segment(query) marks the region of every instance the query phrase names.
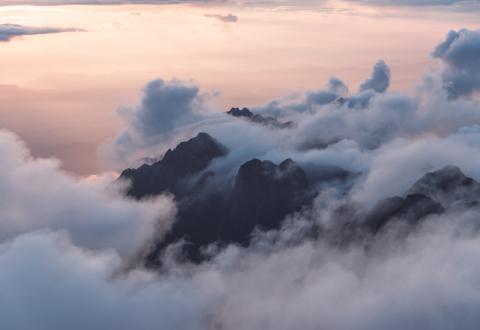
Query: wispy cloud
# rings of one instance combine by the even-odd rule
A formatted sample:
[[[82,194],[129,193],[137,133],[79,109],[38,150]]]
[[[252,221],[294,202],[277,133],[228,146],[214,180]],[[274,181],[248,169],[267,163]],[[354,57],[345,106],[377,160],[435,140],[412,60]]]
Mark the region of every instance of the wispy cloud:
[[[238,22],[238,18],[237,16],[230,13],[228,15],[214,14],[206,14],[205,16],[210,18],[214,18],[223,22],[228,23],[234,23]]]
[[[0,24],[0,42],[7,42],[14,38],[29,35],[49,34],[56,33],[85,31],[80,29],[74,28],[67,28],[45,27],[33,27],[25,26],[14,24]]]

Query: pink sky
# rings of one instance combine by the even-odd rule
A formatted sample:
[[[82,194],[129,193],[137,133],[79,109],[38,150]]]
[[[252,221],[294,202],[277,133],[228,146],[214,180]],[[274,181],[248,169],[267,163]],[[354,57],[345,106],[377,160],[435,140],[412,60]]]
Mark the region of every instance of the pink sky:
[[[7,23],[34,26],[76,27],[87,31],[27,36],[0,43],[0,120],[3,126],[18,133],[29,144],[35,155],[60,157],[67,169],[85,174],[100,170],[96,155],[98,145],[115,135],[122,122],[114,112],[118,106],[135,104],[138,100],[142,86],[154,78],[192,80],[210,97],[210,103],[220,111],[232,106],[258,105],[291,92],[321,88],[331,75],[339,76],[353,89],[370,74],[372,65],[379,59],[385,60],[393,70],[392,90],[408,91],[434,63],[429,54],[450,29],[475,28],[478,13],[447,12],[441,9],[383,8],[361,6],[337,2],[334,6],[320,7],[286,8],[233,6],[229,7],[180,5],[66,6],[41,7],[21,6],[0,7],[0,24]],[[234,13],[240,20],[236,23],[226,23],[205,14],[224,15]]]

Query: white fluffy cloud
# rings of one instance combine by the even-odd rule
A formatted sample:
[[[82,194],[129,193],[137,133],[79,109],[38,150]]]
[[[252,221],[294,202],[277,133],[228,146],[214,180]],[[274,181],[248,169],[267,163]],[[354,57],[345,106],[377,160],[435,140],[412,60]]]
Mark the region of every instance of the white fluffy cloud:
[[[194,267],[178,266],[172,268],[171,272],[160,276],[142,270],[111,276],[121,260],[112,252],[92,253],[76,247],[60,233],[32,233],[19,236],[14,240],[0,245],[0,289],[2,305],[9,307],[0,309],[0,326],[7,329],[40,330],[56,328],[81,329],[225,329],[232,330],[271,329],[279,330],[297,328],[305,330],[322,328],[371,330],[390,329],[476,329],[480,320],[477,311],[480,306],[478,273],[480,265],[480,237],[472,234],[468,216],[439,218],[402,243],[393,241],[387,236],[366,250],[360,247],[342,250],[311,242],[291,247],[263,243],[250,249],[228,248],[209,263]]]
[[[90,329],[94,330],[109,329],[123,330],[132,329],[207,329],[201,325],[207,320],[210,292],[200,293],[201,289],[194,281],[172,278],[157,279],[155,275],[140,271],[114,276],[115,270],[121,266],[121,259],[112,251],[104,251],[100,253],[84,250],[74,245],[63,233],[47,232],[23,234],[9,242],[0,245],[0,299],[2,307],[0,311],[0,328],[5,329],[34,330],[63,329]]]
[[[43,229],[67,231],[75,244],[87,248],[101,250],[108,248],[113,248],[124,257],[131,257],[150,240],[157,231],[166,230],[170,225],[175,213],[175,207],[169,197],[160,197],[154,200],[139,202],[129,200],[122,196],[117,187],[110,184],[112,176],[103,176],[92,178],[79,178],[68,175],[59,170],[59,162],[51,159],[32,159],[28,150],[13,134],[6,131],[0,131],[0,199],[0,243],[21,234]]]

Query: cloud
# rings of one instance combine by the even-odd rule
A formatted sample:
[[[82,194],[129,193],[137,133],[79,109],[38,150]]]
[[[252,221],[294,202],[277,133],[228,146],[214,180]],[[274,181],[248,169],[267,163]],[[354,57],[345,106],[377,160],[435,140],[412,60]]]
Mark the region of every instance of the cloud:
[[[206,14],[205,16],[207,17],[214,18],[225,23],[236,23],[238,22],[238,18],[236,15],[230,14],[226,15],[214,14]]]
[[[20,236],[11,242],[0,244],[0,287],[5,308],[0,309],[0,326],[7,329],[40,330],[55,328],[82,329],[151,329],[155,328],[176,329],[225,329],[230,330],[273,329],[278,330],[298,328],[305,330],[324,328],[369,330],[392,329],[476,329],[480,320],[477,311],[479,307],[478,276],[480,261],[480,236],[471,233],[467,216],[454,218],[439,218],[426,225],[404,242],[394,240],[388,235],[372,243],[368,250],[358,246],[340,249],[308,240],[298,245],[290,246],[281,240],[292,234],[294,228],[285,226],[277,243],[269,243],[268,237],[259,237],[261,244],[246,249],[232,246],[217,255],[211,262],[198,266],[171,265],[173,271],[158,275],[141,270],[112,277],[112,272],[120,262],[115,254],[107,251],[96,253],[80,249],[59,232],[33,233]]]
[[[433,57],[441,59],[445,65],[445,69],[442,76],[445,88],[448,92],[450,97],[454,98],[464,96],[469,96],[480,90],[480,30],[475,31],[464,29],[459,31],[450,31],[446,38],[446,40],[439,44],[432,54]]]
[[[220,273],[220,281],[225,287],[225,298],[215,316],[216,323],[225,329],[241,330],[246,329],[289,329],[297,327],[303,329],[403,329],[407,327],[413,329],[450,329],[457,326],[474,330],[479,319],[473,311],[478,307],[478,293],[475,289],[479,243],[478,236],[455,239],[448,230],[437,230],[428,228],[404,244],[390,245],[386,236],[384,244],[374,244],[371,252],[358,247],[344,250],[335,250],[321,244],[305,243],[293,248],[279,249],[263,253],[247,252],[235,258],[223,255],[226,271]],[[241,270],[235,267],[240,264]]]
[[[50,34],[54,33],[71,32],[78,32],[84,30],[73,28],[64,28],[42,27],[33,27],[25,26],[14,24],[0,24],[0,42],[7,42],[14,38],[29,35]]]
[[[373,69],[372,76],[360,85],[359,93],[350,94],[348,86],[340,79],[336,77],[330,78],[325,87],[318,90],[313,90],[300,94],[287,96],[281,99],[274,100],[264,106],[254,107],[258,111],[262,111],[277,115],[286,115],[298,112],[314,112],[320,107],[334,104],[339,105],[345,105],[350,108],[366,108],[370,102],[378,93],[382,93],[386,91],[390,84],[390,69],[384,61],[380,60],[375,65]]]
[[[207,329],[201,325],[208,319],[207,306],[211,307],[208,293],[200,294],[204,291],[192,281],[186,281],[180,278],[158,278],[153,274],[141,271],[115,277],[113,272],[121,266],[121,259],[113,251],[94,252],[77,247],[61,232],[38,232],[21,235],[11,242],[0,244],[0,266],[2,270],[0,277],[1,302],[4,307],[0,311],[0,328],[7,329],[38,330],[57,329],[90,329],[94,330],[109,329],[123,330],[132,329]]]
[[[70,176],[60,171],[58,161],[50,159],[33,159],[26,148],[13,134],[2,130],[0,134],[0,152],[2,156],[0,162],[0,242],[4,242],[24,233],[46,229],[57,231],[62,230],[66,231],[76,245],[90,249],[102,250],[108,248],[114,249],[125,259],[131,258],[152,239],[156,232],[160,234],[170,226],[175,213],[175,207],[169,197],[160,197],[154,200],[142,202],[134,202],[123,197],[119,188],[111,185],[111,177],[107,175],[83,179]]]
[[[390,69],[383,60],[381,60],[375,64],[371,77],[367,80],[361,84],[360,89],[361,92],[369,90],[373,90],[376,92],[381,93],[385,92],[388,88],[390,84]]]
[[[428,171],[438,169],[448,165],[452,165],[458,167],[470,177],[480,181],[480,172],[478,168],[480,164],[480,131],[477,126],[471,127],[466,126],[445,137],[431,136],[413,140],[399,138],[385,144],[378,150],[372,154],[369,167],[369,171],[364,182],[357,186],[353,197],[366,205],[372,205],[384,196],[401,195]],[[466,163],[465,159],[470,159]]]
[[[307,91],[305,93],[289,95],[280,99],[273,100],[266,105],[258,106],[254,107],[254,110],[269,113],[275,115],[283,115],[294,112],[314,112],[317,107],[330,104],[335,101],[340,97],[347,97],[349,90],[345,83],[340,79],[336,77],[331,77],[324,87],[320,89]]]
[[[117,156],[124,158],[128,156],[129,152],[137,148],[144,148],[158,141],[159,138],[178,127],[184,125],[197,121],[201,118],[201,109],[203,105],[203,101],[199,93],[198,87],[177,81],[171,81],[167,82],[159,79],[149,82],[144,89],[141,104],[135,108],[122,108],[118,110],[128,121],[128,125],[123,132],[121,132],[115,143]]]

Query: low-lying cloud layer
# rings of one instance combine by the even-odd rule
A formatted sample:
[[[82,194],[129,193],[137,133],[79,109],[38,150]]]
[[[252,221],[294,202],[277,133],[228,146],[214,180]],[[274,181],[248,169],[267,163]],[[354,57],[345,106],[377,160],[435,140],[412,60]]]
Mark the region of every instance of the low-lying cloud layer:
[[[0,24],[0,42],[6,42],[10,41],[14,38],[30,35],[50,34],[54,33],[73,32],[78,32],[83,30],[75,28],[67,28],[45,27],[32,27],[14,24]]]
[[[127,199],[120,193],[121,187],[111,186],[112,176],[107,175],[80,179],[61,172],[58,161],[50,159],[32,159],[26,147],[12,134],[5,131],[0,131],[0,150],[2,154],[0,176],[0,243],[13,239],[19,235],[40,230],[65,231],[71,238],[72,242],[81,247],[97,250],[112,249],[127,259],[133,256],[152,239],[157,227],[168,229],[175,214],[175,207],[168,197],[161,197],[157,199],[138,203]]]
[[[165,196],[138,201],[125,198],[106,176],[86,179],[75,178],[61,172],[54,160],[31,159],[27,150],[12,133],[0,132],[0,299],[8,307],[0,309],[0,328],[38,330],[57,328],[88,329],[289,329],[478,329],[480,297],[478,276],[480,261],[479,207],[475,204],[458,206],[441,214],[430,215],[405,235],[401,224],[390,227],[365,243],[348,242],[339,246],[312,234],[309,230],[319,224],[328,229],[336,227],[333,221],[336,208],[344,203],[368,210],[384,197],[401,196],[425,173],[450,165],[458,166],[468,177],[480,181],[480,104],[475,68],[480,51],[477,45],[478,31],[461,30],[450,34],[434,51],[434,56],[442,61],[442,72],[426,75],[412,95],[389,91],[391,74],[386,62],[379,61],[368,78],[357,88],[349,88],[338,78],[331,78],[323,88],[283,98],[251,109],[259,114],[294,123],[282,129],[212,110],[196,86],[176,81],[154,80],[145,87],[141,102],[137,107],[119,110],[126,117],[126,124],[111,147],[119,162],[131,164],[141,157],[158,157],[168,148],[201,132],[208,132],[231,151],[208,165],[222,180],[231,178],[243,162],[255,158],[277,162],[290,158],[305,168],[339,167],[355,174],[348,189],[338,183],[321,190],[309,207],[289,216],[280,229],[267,232],[256,231],[249,247],[233,245],[210,248],[211,259],[198,265],[179,263],[167,252],[163,257],[164,266],[161,273],[135,266],[123,270],[154,239],[160,240],[175,217],[175,203]]]

